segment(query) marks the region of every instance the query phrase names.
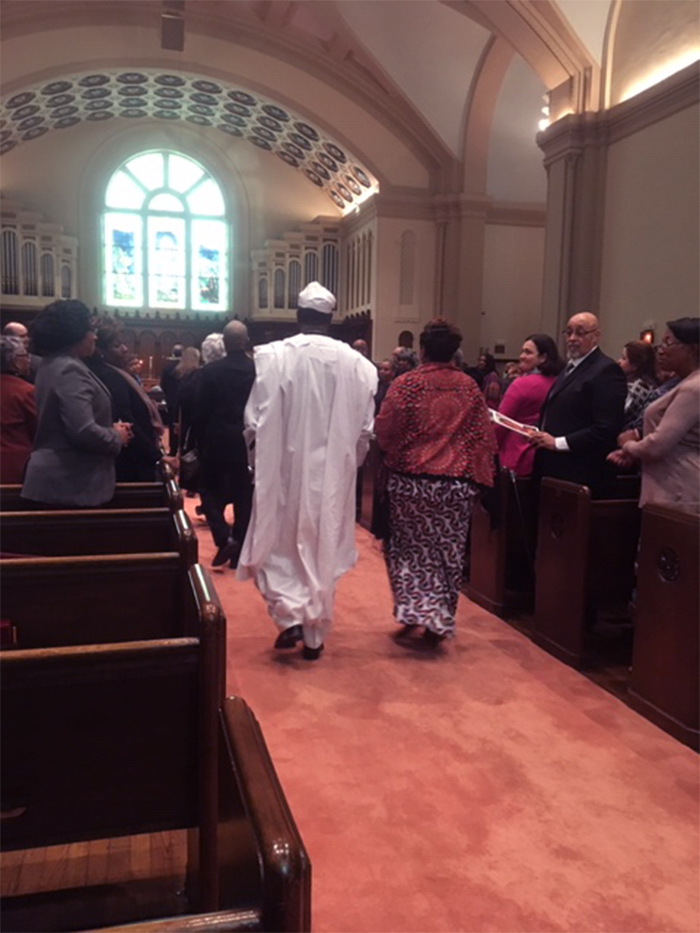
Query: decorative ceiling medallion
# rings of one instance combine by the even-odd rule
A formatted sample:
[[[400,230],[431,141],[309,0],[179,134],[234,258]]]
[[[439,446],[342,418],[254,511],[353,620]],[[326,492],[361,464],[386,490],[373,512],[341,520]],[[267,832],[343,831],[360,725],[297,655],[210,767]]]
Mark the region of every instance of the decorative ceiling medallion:
[[[270,151],[272,150],[272,147],[268,141],[258,136],[249,136],[248,138],[250,142],[251,142],[258,147],[265,150]]]
[[[8,100],[6,106],[10,108],[19,107],[35,99],[36,95],[30,92],[24,92],[19,94],[18,94]]]
[[[47,106],[52,107],[60,107],[72,103],[75,99],[75,95],[69,94],[60,94],[54,96],[47,100]]]
[[[90,88],[82,93],[81,97],[86,100],[91,100],[103,98],[110,96],[110,90],[103,87],[96,87],[94,88]]]
[[[339,147],[334,144],[330,142],[326,142],[324,145],[327,152],[337,161],[343,163],[343,164],[347,162],[347,157],[343,151]]]
[[[155,82],[160,85],[171,87],[182,87],[187,83],[184,79],[177,75],[165,74],[154,77]]]
[[[192,86],[197,90],[209,94],[222,94],[222,88],[213,82],[205,80],[197,80],[192,82]]]
[[[336,162],[325,152],[319,152],[318,157],[322,164],[328,169],[333,172],[338,172],[338,166]]]
[[[341,209],[345,209],[345,202],[341,197],[334,189],[330,189],[329,194],[334,203]]]
[[[280,122],[267,115],[262,115],[258,118],[258,122],[263,126],[270,130],[277,132],[282,132],[283,128]]]
[[[367,188],[371,187],[371,182],[366,173],[362,169],[357,166],[353,165],[352,170],[355,176],[363,186]]]
[[[344,211],[376,184],[368,172],[319,128],[269,100],[223,83],[189,74],[161,73],[152,68],[139,71],[113,71],[73,75],[43,83],[14,94],[4,101],[0,110],[1,151],[8,152],[19,144],[41,137],[51,129],[64,129],[78,124],[83,120],[95,123],[109,121],[115,117],[131,119],[150,117],[165,121],[182,120],[199,127],[213,126],[232,138],[246,138],[261,150],[274,153],[291,169],[302,171],[309,181],[326,192],[336,207]]]
[[[240,104],[236,103],[229,103],[225,104],[225,109],[230,112],[243,117],[247,117],[251,115],[251,112],[249,108]]]
[[[279,121],[286,122],[290,120],[290,115],[280,108],[274,105],[266,104],[262,108],[265,113],[271,117]]]
[[[308,151],[311,151],[313,147],[307,138],[300,134],[294,132],[290,132],[289,137],[295,144],[304,149]]]
[[[309,168],[305,168],[304,173],[309,180],[319,187],[323,187],[323,180],[316,172]]]
[[[284,161],[288,164],[294,167],[299,167],[299,161],[287,152],[281,151],[276,154]]]
[[[235,90],[237,91],[229,91],[228,94],[229,98],[241,104],[244,104],[250,106],[255,106],[257,102],[251,95],[241,91]]]
[[[65,129],[74,126],[80,122],[80,118],[76,117],[66,117],[61,119],[60,119],[53,125],[55,129]]]
[[[56,94],[64,93],[72,88],[72,83],[69,81],[56,81],[47,85],[41,90],[41,94],[47,96],[52,96]]]
[[[177,88],[165,86],[167,87],[158,87],[154,92],[157,97],[172,99],[179,99],[183,97],[185,93]]]
[[[326,168],[318,161],[311,161],[310,165],[313,170],[322,178],[327,180],[330,179],[330,175]]]
[[[92,88],[109,83],[110,77],[104,74],[93,74],[82,77],[78,82],[79,86],[83,87]]]

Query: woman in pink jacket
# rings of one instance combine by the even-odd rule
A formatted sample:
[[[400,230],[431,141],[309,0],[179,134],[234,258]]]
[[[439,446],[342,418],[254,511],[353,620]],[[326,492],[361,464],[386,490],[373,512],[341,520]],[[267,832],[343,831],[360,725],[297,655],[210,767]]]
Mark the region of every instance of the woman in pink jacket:
[[[499,413],[522,423],[535,426],[539,423],[540,411],[551,386],[564,366],[554,340],[546,334],[532,334],[524,341],[519,358],[521,375],[510,384],[499,406]],[[528,476],[532,473],[535,451],[525,436],[502,427],[496,427],[496,434],[499,446],[500,465],[512,471],[517,477]]]

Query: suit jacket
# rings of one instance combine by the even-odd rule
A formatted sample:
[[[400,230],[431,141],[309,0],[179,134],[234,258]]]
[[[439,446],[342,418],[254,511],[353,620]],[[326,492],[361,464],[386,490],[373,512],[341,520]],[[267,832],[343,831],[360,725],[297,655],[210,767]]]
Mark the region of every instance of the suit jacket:
[[[255,379],[255,363],[242,351],[233,351],[222,359],[211,362],[199,370],[197,392],[193,406],[193,430],[204,461],[211,464],[247,463],[247,451],[243,436],[243,415],[248,398]]]
[[[112,413],[114,421],[120,420],[132,424],[133,438],[127,446],[122,449],[116,460],[116,482],[153,482],[156,478],[155,466],[161,456],[159,441],[154,429],[149,411],[136,389],[132,389],[128,382],[116,368],[107,363],[96,353],[85,362],[88,367],[107,388],[112,398]]]
[[[541,411],[540,428],[555,437],[565,437],[569,447],[569,452],[538,450],[535,458],[534,475],[539,478],[548,476],[588,486],[594,492],[600,492],[607,476],[613,473],[606,461],[607,454],[618,446],[616,440],[624,422],[624,407],[627,391],[626,379],[619,365],[596,348],[567,377],[563,372],[550,389]]]
[[[44,358],[37,375],[36,394],[38,421],[33,450],[28,463],[22,493],[23,497],[41,502],[75,506],[97,506],[106,502],[114,495],[115,479],[115,460],[122,446],[113,424],[111,396],[106,388],[81,360],[66,354]]]

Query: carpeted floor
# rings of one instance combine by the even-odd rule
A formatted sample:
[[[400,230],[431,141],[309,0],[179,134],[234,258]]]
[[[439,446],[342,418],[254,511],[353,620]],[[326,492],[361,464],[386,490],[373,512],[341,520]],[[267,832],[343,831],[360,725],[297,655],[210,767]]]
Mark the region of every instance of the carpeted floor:
[[[414,931],[513,931],[604,931],[608,933],[695,933],[699,930],[698,757],[579,674],[553,659],[511,628],[462,597],[456,639],[431,654],[397,645],[392,638],[391,600],[382,557],[367,533],[358,527],[359,563],[338,585],[335,627],[319,662],[303,662],[299,652],[273,652],[276,631],[252,582],[238,583],[232,570],[212,575],[228,617],[228,690],[247,699],[258,718],[313,865],[313,929],[318,933],[395,933]],[[194,518],[200,540],[200,561],[208,568],[214,551],[206,526]]]

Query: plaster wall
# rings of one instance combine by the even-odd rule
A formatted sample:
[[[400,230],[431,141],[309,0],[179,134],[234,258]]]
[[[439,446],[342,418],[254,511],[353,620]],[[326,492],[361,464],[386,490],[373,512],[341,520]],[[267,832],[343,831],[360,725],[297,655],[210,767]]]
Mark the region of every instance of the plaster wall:
[[[485,229],[485,241],[483,283],[483,299],[480,335],[480,345],[492,352],[496,343],[505,344],[505,351],[497,357],[517,358],[525,336],[540,329],[545,232],[543,227],[512,226],[488,224]],[[466,360],[472,364],[477,361],[473,354]]]
[[[376,273],[372,312],[374,325],[373,352],[376,361],[389,355],[397,345],[399,332],[409,329],[415,335],[414,347],[418,347],[418,337],[425,323],[434,316],[434,303],[436,238],[435,225],[432,221],[380,218],[376,222],[376,249],[374,266]],[[401,259],[401,236],[407,230],[411,230],[416,236],[415,301],[411,309],[399,305]]]
[[[700,58],[700,4],[695,0],[644,0],[638,3],[625,0],[621,5],[614,37],[610,83],[610,107],[630,98]]]
[[[698,169],[700,141],[700,109],[696,104],[610,146],[608,157],[601,294],[601,316],[604,349],[616,355],[625,341],[639,337],[639,331],[654,323],[658,341],[666,320],[684,316],[697,316],[699,307],[700,201]]]

